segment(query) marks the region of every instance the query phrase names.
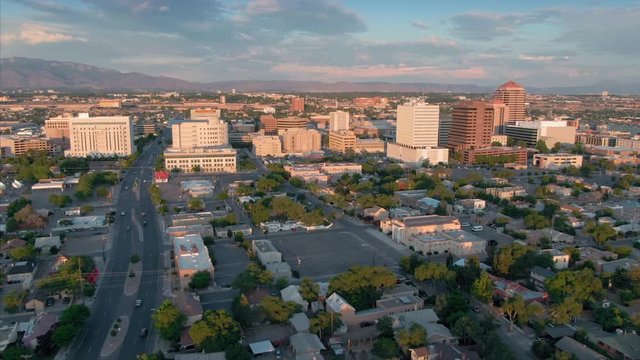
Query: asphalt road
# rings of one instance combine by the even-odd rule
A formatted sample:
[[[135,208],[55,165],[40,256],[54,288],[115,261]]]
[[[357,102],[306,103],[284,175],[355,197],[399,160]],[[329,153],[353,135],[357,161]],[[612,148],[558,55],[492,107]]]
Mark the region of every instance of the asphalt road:
[[[156,334],[151,325],[152,309],[158,308],[161,297],[163,268],[161,257],[163,248],[162,235],[154,207],[150,199],[148,189],[152,182],[154,159],[155,155],[161,151],[160,147],[154,143],[147,148],[123,178],[116,208],[116,221],[112,229],[112,241],[108,261],[97,291],[92,309],[92,314],[78,338],[69,351],[68,359],[98,359],[105,339],[109,336],[109,331],[114,321],[120,316],[129,316],[129,325],[121,347],[106,358],[115,359],[135,359],[137,354],[152,350]],[[125,296],[123,290],[129,264],[129,259],[132,254],[137,254],[142,258],[143,270],[140,286],[137,293],[131,296]],[[150,329],[149,336],[142,338],[138,335],[142,327]],[[146,213],[147,226],[142,225],[142,212]],[[142,299],[142,307],[135,307],[135,299]],[[134,189],[134,180],[139,179],[139,190]],[[131,226],[131,231],[126,230],[126,226]],[[125,216],[120,215],[124,210]]]

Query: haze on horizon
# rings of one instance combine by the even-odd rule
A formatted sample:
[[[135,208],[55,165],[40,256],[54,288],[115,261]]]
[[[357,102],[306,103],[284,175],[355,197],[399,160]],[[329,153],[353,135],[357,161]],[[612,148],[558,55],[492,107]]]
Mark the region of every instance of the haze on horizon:
[[[497,85],[511,78],[528,86],[576,86],[605,81],[640,82],[639,47],[637,41],[640,36],[640,1],[591,1],[481,2],[463,1],[452,3],[413,0],[402,2],[402,6],[392,2],[305,0],[190,0],[187,7],[180,0],[3,0],[0,4],[0,53],[3,58],[18,56],[84,63],[123,71],[167,76],[202,82],[233,80],[283,80],[433,82],[459,84]]]

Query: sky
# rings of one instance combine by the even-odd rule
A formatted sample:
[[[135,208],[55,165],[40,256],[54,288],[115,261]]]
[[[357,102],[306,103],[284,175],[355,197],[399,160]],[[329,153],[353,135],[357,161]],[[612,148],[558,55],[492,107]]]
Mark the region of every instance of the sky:
[[[424,82],[492,86],[513,79],[527,86],[544,87],[588,85],[605,81],[640,82],[640,0],[566,1],[528,1],[336,0],[30,0],[1,0],[0,5],[0,54],[2,58],[17,56],[83,63],[122,71],[176,77],[184,80],[206,82],[233,80],[282,80]]]

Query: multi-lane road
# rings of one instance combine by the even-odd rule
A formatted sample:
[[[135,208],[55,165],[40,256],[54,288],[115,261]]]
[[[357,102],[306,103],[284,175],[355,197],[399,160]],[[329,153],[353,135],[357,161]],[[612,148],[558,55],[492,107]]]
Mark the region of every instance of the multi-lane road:
[[[160,146],[155,143],[149,145],[121,181],[116,208],[116,219],[110,238],[109,257],[101,277],[92,307],[92,313],[82,332],[69,350],[67,359],[135,359],[137,354],[153,350],[154,342],[157,337],[151,323],[152,310],[159,306],[162,296],[162,287],[164,276],[163,251],[164,253],[163,237],[154,206],[150,198],[148,189],[152,182],[155,156],[161,152]],[[122,342],[109,356],[101,356],[101,350],[113,323],[119,317],[128,317],[129,323]],[[130,257],[133,253],[139,255],[142,262],[142,275],[139,287],[130,297],[125,295],[125,280],[128,273]],[[145,337],[140,336],[141,328],[149,328],[149,334]],[[134,306],[137,299],[143,300],[140,307]]]

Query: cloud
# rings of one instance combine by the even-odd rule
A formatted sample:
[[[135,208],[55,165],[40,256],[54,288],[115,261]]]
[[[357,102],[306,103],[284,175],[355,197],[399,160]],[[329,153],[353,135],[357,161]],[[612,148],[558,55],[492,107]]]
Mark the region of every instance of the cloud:
[[[366,30],[366,25],[357,13],[343,6],[332,2],[312,0],[253,0],[247,4],[246,12],[236,17],[239,22],[253,24],[261,28],[284,32],[290,32],[299,31],[316,34],[333,35],[360,32]]]
[[[557,37],[556,41],[564,44],[569,43],[575,44],[577,48],[601,54],[610,53],[627,56],[635,56],[640,55],[640,47],[637,42],[640,37],[640,5],[626,7],[596,8],[567,11],[559,24],[562,29],[561,35]]]
[[[569,60],[569,56],[542,55],[522,54],[518,56],[518,59],[521,60],[533,62],[549,62],[557,60]]]
[[[421,21],[415,21],[410,24],[413,26],[413,27],[421,30],[425,30],[429,28],[429,26],[425,23]]]
[[[200,57],[186,56],[158,55],[156,54],[147,54],[143,55],[139,55],[117,58],[110,61],[114,63],[137,65],[161,65],[184,64],[197,64],[202,63],[205,59]]]
[[[423,76],[431,76],[441,78],[468,79],[479,79],[487,76],[486,71],[482,68],[466,68],[450,69],[426,66],[416,67],[401,65],[394,66],[382,65],[354,66],[346,67],[315,65],[292,64],[284,63],[272,67],[271,71],[275,73],[292,73],[304,75],[320,76],[326,79],[372,78],[404,77]]]
[[[20,25],[20,31],[18,32],[2,34],[0,38],[1,41],[6,44],[10,44],[16,42],[21,42],[30,45],[36,45],[50,43],[77,41],[87,42],[86,38],[72,34],[62,26],[47,25],[32,23],[28,23]]]
[[[482,41],[492,40],[501,37],[514,35],[519,27],[529,24],[541,23],[549,20],[558,15],[558,11],[554,10],[540,10],[530,13],[506,13],[474,12],[467,12],[453,17],[450,20],[453,26],[452,33],[464,39]]]

